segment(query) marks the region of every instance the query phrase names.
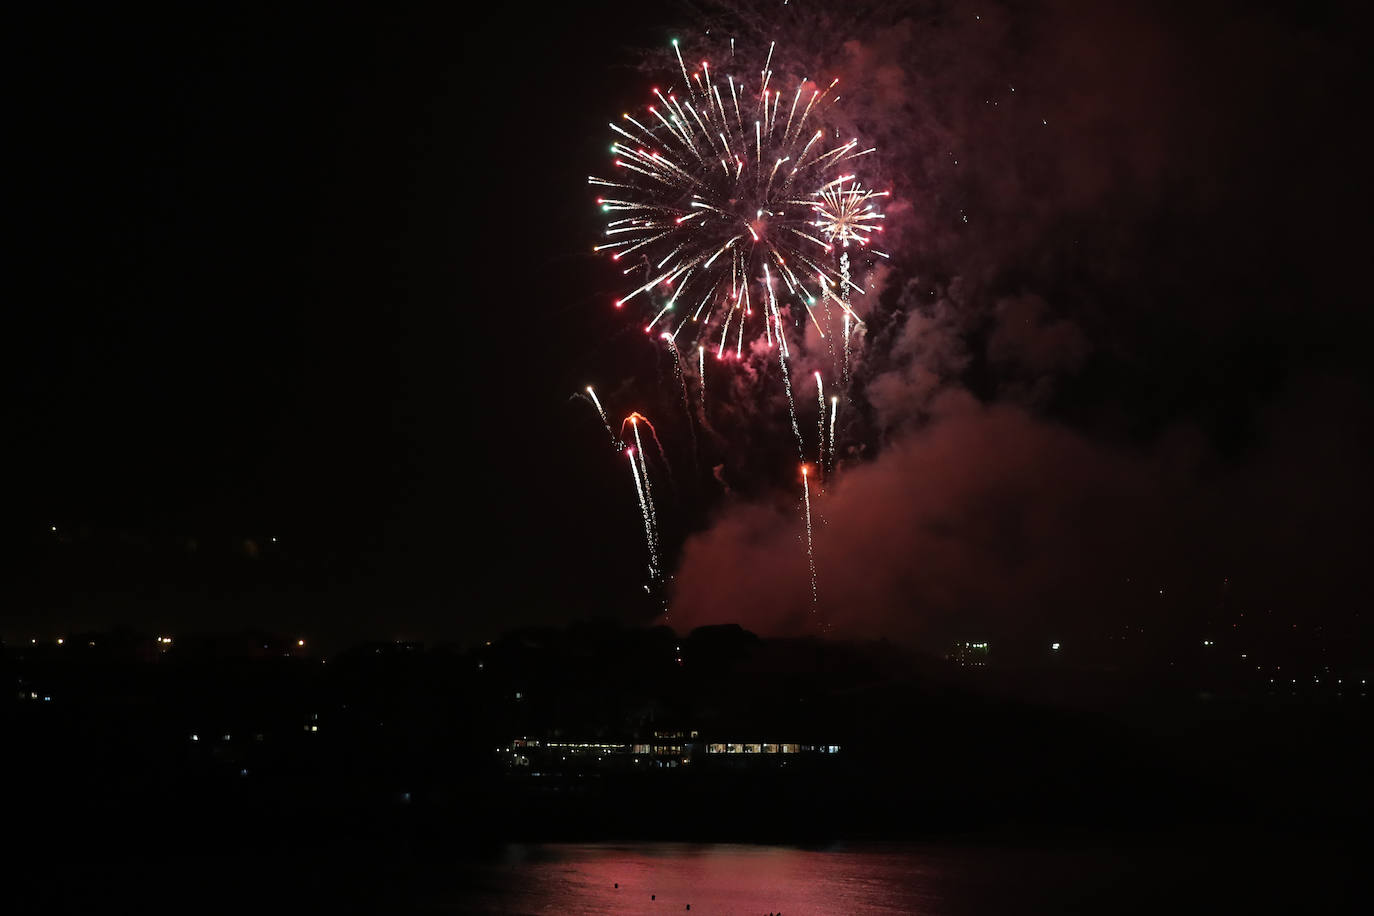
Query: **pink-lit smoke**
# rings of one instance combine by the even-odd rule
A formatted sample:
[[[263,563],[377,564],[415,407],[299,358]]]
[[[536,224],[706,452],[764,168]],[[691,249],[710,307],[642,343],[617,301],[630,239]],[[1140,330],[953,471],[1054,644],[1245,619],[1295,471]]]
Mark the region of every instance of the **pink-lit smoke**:
[[[1291,40],[1291,22],[1213,4],[1185,11],[1061,2],[1017,11],[998,4],[863,4],[782,12],[782,4],[738,5],[714,27],[778,36],[795,56],[852,86],[849,115],[882,147],[895,192],[889,220],[895,259],[858,307],[869,321],[854,409],[842,409],[848,451],[814,508],[822,613],[843,632],[920,638],[928,633],[1016,630],[1120,615],[1127,583],[1206,583],[1248,574],[1253,594],[1311,602],[1358,565],[1350,507],[1370,505],[1363,459],[1371,428],[1365,379],[1303,362],[1303,350],[1346,315],[1348,306],[1323,291],[1335,275],[1306,270],[1291,297],[1254,282],[1252,271],[1283,254],[1301,265],[1354,244],[1317,216],[1301,227],[1266,223],[1265,194],[1279,194],[1300,218],[1348,163],[1340,150],[1265,143],[1281,117],[1314,134],[1334,106],[1327,85],[1357,66],[1357,52]],[[770,634],[807,631],[810,590],[794,492],[783,488],[751,499],[732,493],[707,529],[688,539],[677,571],[671,622],[679,629],[731,620]],[[798,351],[796,376],[824,366],[824,352],[813,334]]]

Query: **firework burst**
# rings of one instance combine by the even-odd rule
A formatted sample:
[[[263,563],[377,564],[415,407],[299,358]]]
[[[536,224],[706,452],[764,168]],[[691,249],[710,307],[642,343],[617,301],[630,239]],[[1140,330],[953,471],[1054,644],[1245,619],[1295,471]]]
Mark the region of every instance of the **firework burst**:
[[[594,247],[623,263],[636,285],[615,303],[618,308],[635,299],[647,303],[646,333],[658,328],[673,341],[691,323],[696,345],[713,347],[717,356],[743,358],[746,334],[788,353],[778,296],[805,309],[821,335],[826,334],[811,307],[827,294],[849,314],[847,292],[864,292],[833,266],[834,241],[865,244],[877,218],[874,192],[862,190],[851,173],[852,160],[874,152],[828,128],[825,117],[838,79],[823,88],[805,79],[785,88],[773,82],[772,49],[761,70],[723,76],[706,61],[690,73],[674,40],[683,85],[664,92],[654,87],[647,110],[611,124],[614,178],[589,177],[590,184],[606,189],[597,202],[607,217],[605,242]],[[837,220],[844,228],[825,237]]]
[[[835,107],[838,79],[820,84],[773,71],[773,45],[758,70],[745,70],[732,42],[726,67],[687,66],[676,41],[671,42],[681,79],[665,90],[651,88],[647,106],[610,123],[612,168],[606,177],[589,176],[607,225],[595,251],[608,253],[628,280],[616,306],[643,310],[642,330],[666,343],[697,461],[689,376],[695,370],[701,429],[711,430],[707,408],[707,350],[718,359],[751,360],[742,377],[752,378],[765,362],[776,358],[801,468],[802,508],[813,615],[820,622],[811,478],[789,364],[799,346],[804,358],[817,337],[803,337],[808,320],[829,354],[842,395],[848,391],[850,336],[863,322],[850,305],[851,295],[864,295],[863,278],[851,279],[850,252],[888,256],[872,246],[883,229],[879,204],[889,193],[868,189],[857,173],[871,171],[870,149],[836,128],[846,119]],[[612,441],[628,459],[643,526],[649,576],[657,588],[666,584],[654,484],[674,480],[666,453],[652,424],[637,411],[624,419],[617,436],[591,387],[586,390]],[[815,497],[824,500],[826,472],[835,469],[838,395],[830,397],[828,427],[824,374],[808,366],[816,381]],[[647,427],[662,463],[660,479],[652,480],[640,426]],[[823,529],[822,503],[816,515]]]
[[[817,194],[817,200],[811,205],[816,217],[814,225],[830,244],[839,243],[847,249],[852,241],[866,247],[872,239],[870,233],[883,231],[877,222],[885,217],[876,210],[875,199],[889,196],[889,192],[877,192],[865,189],[848,175],[845,180],[822,188]],[[874,253],[886,258],[888,254],[874,249]]]

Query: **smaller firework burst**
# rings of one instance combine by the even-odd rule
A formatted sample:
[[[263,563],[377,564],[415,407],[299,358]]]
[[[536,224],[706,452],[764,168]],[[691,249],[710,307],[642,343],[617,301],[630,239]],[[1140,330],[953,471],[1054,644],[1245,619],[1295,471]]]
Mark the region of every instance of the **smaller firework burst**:
[[[883,231],[875,222],[885,217],[875,209],[874,199],[889,196],[889,191],[877,192],[863,188],[851,174],[837,179],[814,193],[817,199],[812,205],[817,217],[814,224],[831,244],[838,243],[848,249],[851,240],[866,248],[872,239],[870,233]],[[883,252],[874,252],[886,257]]]

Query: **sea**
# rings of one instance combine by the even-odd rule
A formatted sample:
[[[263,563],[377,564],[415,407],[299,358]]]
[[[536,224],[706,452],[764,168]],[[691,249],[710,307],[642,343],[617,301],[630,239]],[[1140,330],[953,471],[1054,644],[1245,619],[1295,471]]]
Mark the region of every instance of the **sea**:
[[[1122,842],[1107,838],[1095,842],[887,844],[846,843],[815,847],[712,843],[599,843],[507,844],[485,856],[429,867],[411,888],[416,911],[481,914],[671,914],[755,916],[821,914],[897,914],[998,916],[1014,913],[1263,913],[1368,912],[1356,877],[1363,869],[1352,850],[1339,843],[1276,844],[1261,836],[1203,834]]]
[[[293,840],[298,827],[286,820],[264,825],[263,841],[233,839],[234,848],[203,845],[214,824],[155,847],[131,830],[126,843],[96,855],[79,855],[70,844],[43,844],[25,864],[9,863],[2,913],[177,914],[412,914],[637,914],[703,916],[919,914],[926,916],[1004,916],[1041,913],[1148,914],[1374,913],[1369,892],[1370,836],[1347,837],[1311,832],[1178,830],[1167,835],[1045,834],[1029,829],[1008,837],[944,838],[927,842],[839,842],[820,845],[670,842],[467,842],[460,823],[447,838],[344,834],[329,849]]]

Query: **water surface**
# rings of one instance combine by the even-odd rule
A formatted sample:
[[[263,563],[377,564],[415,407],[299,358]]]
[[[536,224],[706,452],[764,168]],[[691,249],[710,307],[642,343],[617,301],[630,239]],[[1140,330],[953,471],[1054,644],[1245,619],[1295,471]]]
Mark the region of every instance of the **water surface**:
[[[485,860],[469,860],[429,872],[417,889],[426,911],[491,914],[677,914],[749,914],[855,914],[921,914],[927,916],[1053,912],[1174,913],[1204,906],[1246,912],[1327,911],[1349,901],[1339,880],[1320,871],[1343,864],[1236,837],[1189,836],[1151,844],[1054,844],[1046,846],[932,844],[842,845],[820,848],[733,844],[646,843],[512,844]]]

